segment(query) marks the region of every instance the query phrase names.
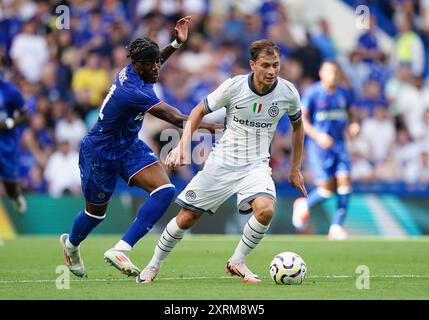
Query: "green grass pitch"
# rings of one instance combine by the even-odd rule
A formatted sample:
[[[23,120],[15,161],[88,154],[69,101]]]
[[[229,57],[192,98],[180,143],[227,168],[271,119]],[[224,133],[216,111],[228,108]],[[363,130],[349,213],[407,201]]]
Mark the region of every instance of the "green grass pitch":
[[[429,237],[403,240],[385,240],[373,238],[352,238],[343,242],[329,242],[325,237],[311,236],[267,236],[248,258],[248,266],[263,279],[263,283],[258,285],[241,282],[239,278],[227,276],[224,267],[241,236],[216,236],[190,235],[184,238],[166,260],[162,270],[155,282],[149,285],[137,285],[134,278],[127,278],[103,261],[103,253],[117,241],[119,236],[90,236],[82,245],[81,250],[87,271],[88,278],[79,279],[70,274],[70,289],[57,289],[56,280],[61,274],[56,273],[57,266],[64,264],[58,237],[20,237],[6,241],[0,249],[0,299],[142,299],[167,300],[171,299],[198,300],[248,300],[324,299],[429,299]],[[302,285],[295,286],[277,285],[269,278],[269,264],[274,255],[283,251],[292,251],[301,255],[308,266],[308,277]],[[133,262],[143,268],[150,258],[159,236],[149,235],[138,243],[132,253]],[[357,289],[356,283],[362,283],[356,270],[362,264],[369,268],[369,289]]]

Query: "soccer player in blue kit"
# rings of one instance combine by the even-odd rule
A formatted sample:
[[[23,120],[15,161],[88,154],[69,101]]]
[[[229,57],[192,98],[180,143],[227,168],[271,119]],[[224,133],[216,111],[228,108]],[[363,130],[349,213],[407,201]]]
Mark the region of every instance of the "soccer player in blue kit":
[[[65,260],[71,272],[80,278],[85,275],[84,263],[81,257],[79,245],[88,235],[105,217],[106,209],[119,177],[127,181],[129,186],[137,186],[147,191],[151,195],[138,210],[136,218],[120,241],[115,246],[104,253],[104,259],[127,276],[138,276],[139,270],[129,259],[130,251],[137,241],[145,235],[159,219],[168,207],[175,195],[175,187],[171,183],[165,170],[151,149],[142,141],[138,139],[138,133],[141,129],[144,116],[146,112],[182,128],[187,118],[175,108],[161,101],[156,95],[152,85],[157,81],[161,65],[187,38],[190,15],[177,21],[175,28],[175,40],[161,51],[155,41],[145,37],[134,40],[128,47],[131,63],[119,72],[115,80],[101,106],[98,121],[82,141],[79,160],[82,188],[86,201],[85,209],[76,216],[70,234],[63,234],[60,238]],[[213,131],[221,126],[217,124],[210,125],[205,124],[200,127]]]
[[[336,192],[338,199],[338,208],[332,219],[327,239],[334,240],[343,240],[347,238],[347,233],[343,226],[346,215],[349,197],[351,190],[350,173],[351,165],[349,155],[346,149],[345,132],[349,129],[349,134],[356,135],[359,130],[359,125],[353,121],[354,116],[353,111],[350,107],[350,98],[346,91],[338,85],[339,67],[334,61],[325,61],[321,66],[319,72],[320,81],[312,85],[302,97],[304,129],[309,138],[307,142],[307,148],[310,168],[312,172],[312,177],[316,186],[309,194],[307,198],[299,198],[294,202],[293,211],[293,225],[299,231],[303,231],[307,226],[310,214],[309,209],[318,203],[329,198]]]
[[[7,195],[10,198],[15,209],[19,213],[24,213],[27,207],[25,198],[22,193],[19,181],[20,177],[19,156],[19,134],[16,127],[22,124],[28,122],[28,115],[27,110],[24,106],[24,99],[16,86],[8,81],[3,80],[4,68],[6,68],[7,62],[5,58],[1,56],[0,69],[0,172]]]

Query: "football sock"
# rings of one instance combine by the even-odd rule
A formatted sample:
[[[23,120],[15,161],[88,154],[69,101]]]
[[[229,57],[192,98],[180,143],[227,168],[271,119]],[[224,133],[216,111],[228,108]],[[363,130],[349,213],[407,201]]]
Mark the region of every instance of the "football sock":
[[[150,193],[150,196],[139,209],[136,218],[125,234],[122,238],[124,242],[128,243],[131,247],[148,232],[149,232],[154,225],[161,217],[167,209],[175,195],[175,187],[171,184],[166,184],[156,189]]]
[[[243,261],[248,254],[256,247],[263,238],[265,234],[269,227],[262,224],[258,222],[254,215],[252,215],[244,227],[244,231],[240,241],[236,248],[231,260],[233,263],[237,263]]]
[[[105,217],[105,215],[101,216],[96,216],[89,213],[85,210],[80,212],[75,218],[71,233],[69,234],[67,246],[68,242],[73,246],[77,247],[88,235]]]
[[[338,208],[332,220],[332,224],[335,224],[342,225],[344,222],[346,215],[348,204],[349,202],[350,190],[349,186],[344,188],[338,188],[337,192],[338,194]]]
[[[119,240],[119,241],[114,247],[115,250],[123,251],[124,252],[129,253],[132,247],[129,244],[122,240]]]
[[[307,202],[308,208],[310,208],[322,201],[327,199],[331,197],[332,196],[332,192],[323,188],[318,188],[312,190],[309,194],[307,198]]]
[[[148,265],[155,267],[159,270],[162,263],[167,256],[173,249],[178,242],[182,239],[184,234],[186,230],[182,229],[178,226],[176,220],[175,216],[167,225],[163,232],[157,245],[154,250],[154,255]]]

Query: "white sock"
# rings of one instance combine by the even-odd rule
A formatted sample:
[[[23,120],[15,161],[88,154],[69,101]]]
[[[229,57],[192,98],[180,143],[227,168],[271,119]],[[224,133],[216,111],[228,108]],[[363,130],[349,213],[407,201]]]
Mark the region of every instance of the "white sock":
[[[169,222],[163,232],[157,245],[154,250],[154,255],[148,265],[155,267],[159,270],[162,263],[167,256],[173,249],[176,244],[182,239],[184,234],[186,230],[182,229],[178,226],[176,221],[176,217]]]
[[[124,251],[127,253],[129,253],[131,251],[132,247],[126,242],[122,240],[120,240],[114,247],[115,250]]]
[[[257,221],[257,220],[253,214],[246,224],[244,228],[243,234],[239,243],[236,248],[231,260],[234,263],[238,263],[245,260],[246,256],[257,246],[264,236],[269,227],[264,225]]]
[[[69,238],[67,238],[65,242],[65,245],[67,249],[71,250],[75,250],[79,247],[74,246],[69,240]]]

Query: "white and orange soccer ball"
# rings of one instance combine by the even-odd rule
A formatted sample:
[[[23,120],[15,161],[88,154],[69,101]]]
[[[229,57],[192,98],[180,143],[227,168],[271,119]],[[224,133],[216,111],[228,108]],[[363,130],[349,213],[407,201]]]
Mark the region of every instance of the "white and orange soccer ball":
[[[270,264],[270,274],[273,281],[277,284],[281,284],[292,285],[301,284],[305,280],[307,273],[307,268],[306,264],[302,258],[297,254],[293,252],[283,252],[276,255]]]

